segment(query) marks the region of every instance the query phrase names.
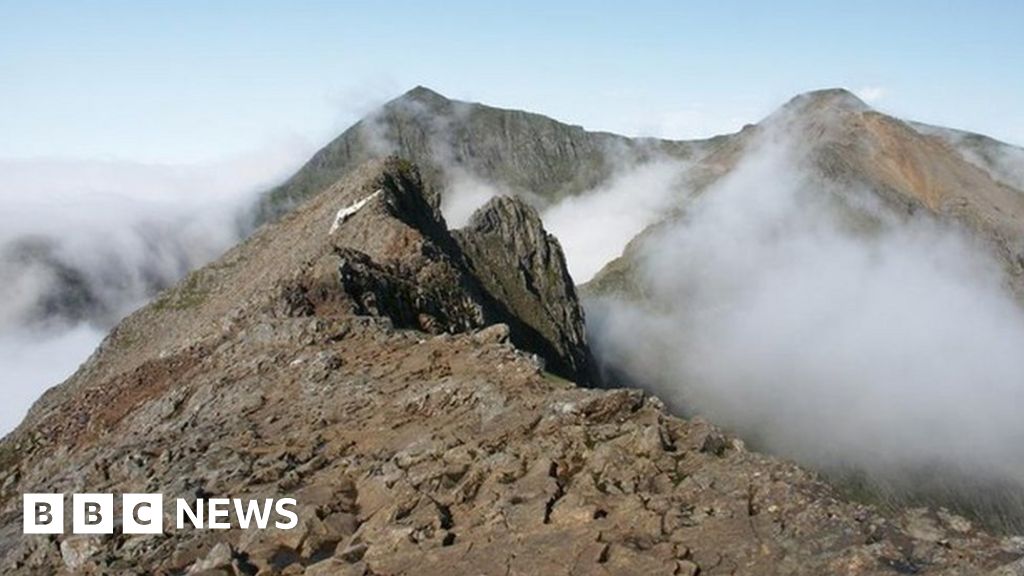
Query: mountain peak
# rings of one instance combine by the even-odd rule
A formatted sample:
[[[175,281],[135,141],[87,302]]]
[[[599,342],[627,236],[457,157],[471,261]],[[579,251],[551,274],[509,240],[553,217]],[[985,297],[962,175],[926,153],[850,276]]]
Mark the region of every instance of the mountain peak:
[[[394,100],[404,102],[416,102],[428,105],[443,105],[451,102],[451,100],[443,95],[427,87],[421,85],[417,85]]]
[[[843,110],[853,112],[863,112],[871,109],[866,103],[849,90],[842,88],[828,88],[802,93],[792,98],[781,108],[785,110],[807,112],[814,112],[826,110]]]

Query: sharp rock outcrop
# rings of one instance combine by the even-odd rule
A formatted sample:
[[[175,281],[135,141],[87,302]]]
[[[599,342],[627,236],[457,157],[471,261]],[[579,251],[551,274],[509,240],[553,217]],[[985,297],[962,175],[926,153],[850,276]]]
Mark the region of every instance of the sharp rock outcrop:
[[[577,382],[586,382],[592,379],[592,364],[586,344],[584,320],[572,279],[568,273],[563,252],[556,238],[546,232],[536,211],[522,201],[511,197],[497,197],[479,209],[465,229],[456,232],[456,238],[466,257],[472,274],[481,282],[487,292],[529,331],[537,335],[527,341],[541,341],[540,349],[551,350],[543,356],[557,359],[556,371],[577,375]]]

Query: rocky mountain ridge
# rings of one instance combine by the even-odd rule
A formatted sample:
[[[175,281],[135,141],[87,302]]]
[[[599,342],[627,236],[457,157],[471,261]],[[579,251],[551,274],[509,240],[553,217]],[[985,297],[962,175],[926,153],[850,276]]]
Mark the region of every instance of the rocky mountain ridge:
[[[792,170],[822,190],[867,191],[897,217],[921,215],[965,229],[985,240],[1004,263],[1015,291],[1024,291],[1024,191],[1015,187],[1014,161],[998,162],[1002,158],[1024,158],[1021,149],[977,135],[905,121],[876,111],[845,89],[828,89],[798,95],[764,120],[730,136],[694,162],[685,185],[698,196],[734,172],[745,162],[772,146],[785,151],[793,161]],[[608,264],[583,291],[591,295],[639,294],[644,290],[635,284],[636,267],[645,239],[682,216],[675,212],[636,237],[620,258]],[[855,200],[850,207],[851,218],[875,219],[869,210],[857,209]],[[784,178],[796,179],[793,173]]]
[[[524,196],[539,206],[588,191],[606,181],[616,170],[663,156],[686,159],[701,155],[725,137],[691,141],[678,141],[650,138],[630,138],[606,132],[591,132],[538,114],[449,99],[428,88],[418,86],[384,105],[347,130],[320,150],[291,179],[264,195],[257,210],[257,223],[271,220],[363,161],[394,153],[419,165],[427,179],[444,185],[458,172],[499,187],[511,194]]]
[[[759,125],[750,125],[738,133],[691,141],[639,138],[590,131],[537,114],[453,100],[421,85],[380,107],[323,147],[290,179],[260,196],[242,228],[250,230],[282,215],[366,161],[396,154],[420,165],[424,179],[443,189],[456,177],[467,176],[524,199],[539,209],[569,197],[586,195],[621,170],[642,163],[666,158],[690,163],[689,178],[679,190],[681,199],[691,190],[700,191],[730,172],[745,154]],[[808,133],[808,141],[822,144],[813,153],[822,161],[823,173],[875,180],[902,209],[938,210],[988,233],[1012,268],[1020,249],[1018,222],[1006,219],[1005,211],[1018,209],[1009,188],[1019,192],[1024,183],[1020,168],[1024,150],[980,135],[900,120],[873,111],[846,90],[823,90],[798,96],[793,102],[818,102],[798,110],[819,115],[823,110],[844,109],[825,102],[850,104],[847,119],[859,119],[834,132],[826,130],[827,142]],[[109,327],[112,307],[100,298],[111,287],[94,285],[98,280],[76,282],[69,290],[45,290],[20,321],[31,324],[88,321]],[[22,257],[0,257],[0,271],[22,276],[31,267],[47,276],[82,275],[78,262],[60,259],[61,253],[50,248],[45,252],[33,251],[29,262]],[[146,279],[153,294],[167,287],[167,279],[148,270],[128,271],[115,267],[100,279],[116,287],[126,282],[122,275],[133,273]],[[910,149],[871,142],[911,141],[917,164],[900,168],[880,158],[895,158]],[[984,199],[976,203],[943,183],[948,178],[959,185],[977,186]],[[843,168],[843,152],[869,149],[871,160]],[[997,182],[997,186],[964,168],[970,164]],[[800,125],[807,129],[821,128],[811,120]],[[936,163],[926,159],[934,154],[940,159]],[[16,283],[7,282],[5,288],[17,288]],[[624,270],[624,262],[612,267]],[[933,204],[941,196],[943,205]]]
[[[438,211],[437,194],[407,162],[394,159],[362,166],[123,321],[75,377],[45,394],[19,428],[0,442],[0,566],[9,574],[804,574],[1024,574],[1024,546],[1016,539],[994,537],[946,511],[913,510],[898,518],[843,500],[822,480],[790,463],[748,452],[740,442],[703,421],[673,418],[657,399],[634,390],[580,388],[546,370],[557,364],[584,375],[582,317],[558,247],[529,207],[513,199],[494,200],[464,230],[449,234]],[[148,536],[22,536],[21,492],[162,492],[168,498],[296,496],[301,526],[293,531],[187,530]]]

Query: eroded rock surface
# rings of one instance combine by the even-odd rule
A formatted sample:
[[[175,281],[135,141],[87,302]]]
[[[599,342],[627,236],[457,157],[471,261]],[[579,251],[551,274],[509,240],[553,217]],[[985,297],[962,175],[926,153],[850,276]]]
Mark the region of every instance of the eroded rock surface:
[[[537,341],[536,349],[549,351],[543,355],[555,359],[560,363],[552,367],[558,372],[574,375],[577,382],[592,380],[592,362],[587,351],[584,321],[572,279],[568,273],[564,255],[556,238],[546,232],[536,211],[519,199],[508,197],[496,197],[478,210],[464,230],[456,232],[456,237],[467,259],[471,272],[495,300],[502,303],[521,328],[512,327],[525,332],[523,340]]]
[[[0,571],[12,574],[899,574],[1014,574],[1024,550],[1019,541],[992,537],[945,511],[917,510],[900,519],[842,500],[821,480],[791,464],[746,451],[741,443],[705,422],[671,417],[658,400],[638,391],[582,389],[544,369],[553,363],[516,347],[515,330],[500,318],[529,325],[532,313],[569,335],[577,326],[569,297],[557,247],[538,225],[512,225],[536,216],[505,200],[495,202],[457,240],[444,229],[435,198],[406,163],[394,160],[365,166],[125,320],[75,376],[43,397],[20,428],[0,442]],[[163,492],[167,501],[214,497],[297,497],[300,523],[295,530],[176,530],[170,506],[164,534],[148,536],[21,536],[21,492]],[[527,298],[518,290],[539,271],[552,275]],[[525,275],[500,273],[506,265],[527,262]],[[356,211],[344,211],[373,196]]]

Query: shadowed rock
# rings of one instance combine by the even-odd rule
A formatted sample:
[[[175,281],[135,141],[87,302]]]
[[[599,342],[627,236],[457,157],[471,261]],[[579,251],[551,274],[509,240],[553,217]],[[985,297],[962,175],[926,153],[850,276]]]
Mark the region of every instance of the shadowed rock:
[[[547,351],[541,355],[556,360],[550,364],[553,371],[581,382],[591,381],[591,361],[585,338],[584,320],[572,279],[568,273],[563,252],[556,239],[545,231],[537,212],[521,200],[509,197],[499,197],[493,199],[475,213],[467,227],[456,232],[456,238],[465,255],[472,273],[495,300],[501,303],[519,323],[512,324],[514,341],[519,331],[533,332],[522,337],[527,342],[538,339],[535,349]]]

